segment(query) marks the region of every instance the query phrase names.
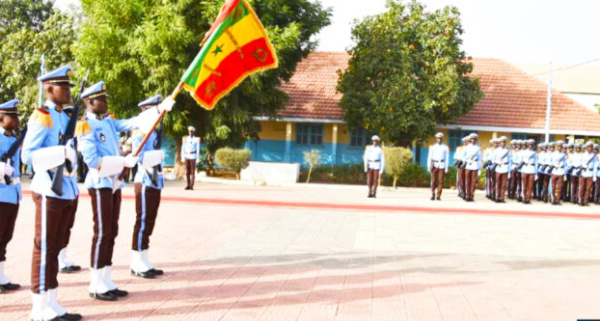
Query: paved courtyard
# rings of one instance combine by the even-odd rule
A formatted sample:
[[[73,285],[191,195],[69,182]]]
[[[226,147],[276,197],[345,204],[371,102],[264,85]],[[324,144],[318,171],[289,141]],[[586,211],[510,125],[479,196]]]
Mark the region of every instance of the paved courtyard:
[[[59,301],[71,311],[83,314],[86,320],[384,320],[568,320],[600,318],[600,207],[500,204],[491,203],[479,195],[476,203],[465,203],[457,199],[453,191],[445,191],[442,202],[431,202],[426,189],[381,190],[377,199],[366,199],[366,189],[353,187],[265,187],[198,183],[195,191],[184,191],[182,183],[170,183],[165,191],[151,245],[150,258],[167,273],[154,281],[129,276],[130,244],[135,214],[132,187],[126,187],[114,259],[114,278],[119,287],[130,292],[130,296],[117,302],[94,301],[87,296],[89,276],[87,269],[77,274],[59,275]],[[14,237],[8,248],[7,274],[23,286],[23,290],[0,296],[0,320],[27,320],[30,306],[29,275],[33,234],[33,205],[30,194],[25,193]],[[89,266],[92,224],[89,196],[82,196],[69,251],[70,257],[82,266]]]

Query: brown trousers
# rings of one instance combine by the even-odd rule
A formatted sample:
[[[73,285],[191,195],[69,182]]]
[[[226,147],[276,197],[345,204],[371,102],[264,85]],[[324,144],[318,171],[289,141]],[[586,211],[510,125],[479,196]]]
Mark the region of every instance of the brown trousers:
[[[577,202],[579,197],[579,176],[571,176],[570,180],[570,197],[572,202]]]
[[[150,187],[140,184],[135,184],[136,196],[136,221],[134,227],[132,239],[132,250],[138,251],[142,251],[149,248],[149,239],[152,234],[155,224],[161,197],[161,190]]]
[[[474,198],[474,193],[476,188],[478,175],[478,171],[476,170],[465,170],[465,189],[466,193],[465,197],[469,199]]]
[[[549,191],[549,187],[551,175],[545,174],[544,175],[540,175],[540,179],[543,179],[543,184],[542,199],[544,200],[548,200],[549,196],[550,198]]]
[[[77,205],[77,200],[65,200],[32,193],[34,204],[35,202],[35,230],[34,245],[32,259],[31,282],[31,290],[35,293],[42,293],[58,287],[57,275],[58,271],[58,254],[64,243],[65,236],[69,227],[68,223],[73,212]]]
[[[6,203],[2,202],[4,203],[0,203],[0,262],[6,261],[6,249],[7,245],[12,238],[14,230],[16,220],[19,208],[19,204]]]
[[[518,197],[517,192],[518,181],[517,176],[518,172],[516,169],[511,171],[511,176],[509,180],[509,187],[508,185],[509,193],[508,191],[509,198],[514,198]]]
[[[457,189],[460,197],[465,197],[466,194],[465,189],[465,178],[466,170],[464,169],[459,168],[458,170],[457,168]]]
[[[564,175],[553,175],[551,176],[552,196],[552,202],[560,202],[562,194],[562,188],[564,179]]]
[[[498,201],[504,200],[507,183],[508,174],[506,173],[496,173],[495,182],[495,188],[494,188],[496,195],[495,193],[496,200],[500,200]]]
[[[523,200],[525,201],[529,201],[532,199],[532,195],[535,182],[535,174],[527,174],[523,173],[521,174],[522,178],[522,186],[524,197],[523,195]]]
[[[112,266],[112,257],[114,248],[115,240],[118,234],[118,222],[120,213],[121,201],[121,191],[120,189],[113,193],[112,188],[103,188],[99,189],[88,189],[92,201],[93,219],[94,224],[93,229],[93,234],[91,252],[91,267],[95,269],[100,269],[106,266]]]
[[[595,203],[598,203],[600,200],[600,178],[597,178],[596,182],[595,183],[594,197],[593,198]]]
[[[78,206],[78,199],[77,197],[74,201],[72,208],[71,206],[72,211],[68,215],[67,229],[66,229],[64,237],[61,244],[61,249],[66,248],[68,245],[70,240],[71,230],[74,225],[75,219],[76,214]]]
[[[515,194],[515,198],[520,199],[522,199],[524,193],[523,189],[522,178],[522,173],[515,171],[516,189]]]
[[[443,188],[443,184],[445,173],[445,169],[431,168],[431,183],[432,195],[436,195],[436,189],[437,191],[437,197],[440,198],[442,193]]]
[[[580,175],[579,178],[579,203],[582,204],[587,204],[588,202],[593,182],[593,178],[591,177],[584,177]]]
[[[371,195],[375,196],[377,191],[378,184],[379,178],[379,170],[377,169],[368,169],[367,174],[367,183],[369,191],[369,195]]]
[[[196,160],[192,159],[187,159],[185,160],[186,174],[187,186],[189,187],[193,187],[195,180],[195,178]]]

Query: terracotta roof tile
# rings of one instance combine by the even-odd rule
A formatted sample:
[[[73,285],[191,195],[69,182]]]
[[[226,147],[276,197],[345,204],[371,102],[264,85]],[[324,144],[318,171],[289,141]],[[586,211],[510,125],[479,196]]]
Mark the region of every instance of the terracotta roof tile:
[[[474,109],[456,121],[457,125],[544,129],[545,123],[547,86],[542,82],[526,74],[507,62],[497,59],[473,58],[474,70],[472,76],[480,78],[480,87],[486,95],[476,105]],[[305,118],[342,120],[342,111],[339,105],[341,94],[336,91],[338,76],[337,71],[346,69],[349,56],[346,52],[313,52],[299,64],[295,74],[289,82],[282,84],[282,88],[291,98],[279,116],[293,118]],[[594,131],[600,129],[600,116],[559,92],[553,89],[551,130],[571,130]]]

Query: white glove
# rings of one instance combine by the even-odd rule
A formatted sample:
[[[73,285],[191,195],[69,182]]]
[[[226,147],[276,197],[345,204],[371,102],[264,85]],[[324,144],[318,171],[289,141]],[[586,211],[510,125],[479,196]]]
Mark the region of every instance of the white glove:
[[[169,97],[163,101],[158,107],[159,112],[166,111],[166,112],[170,112],[172,109],[175,103],[175,101],[170,97]]]
[[[71,162],[71,163],[75,163],[77,159],[77,155],[75,150],[73,148],[69,141],[65,146],[65,158]]]
[[[2,176],[9,176],[9,177],[13,175],[15,171],[13,167],[9,164],[5,163],[1,163],[4,165],[4,172]]]
[[[138,158],[137,156],[133,156],[133,154],[129,154],[125,157],[125,161],[124,166],[128,168],[133,168],[136,164],[138,160]]]
[[[593,178],[593,182],[596,182],[597,178],[595,175]]]
[[[368,170],[366,166],[364,169],[365,174],[367,171],[368,173]]]

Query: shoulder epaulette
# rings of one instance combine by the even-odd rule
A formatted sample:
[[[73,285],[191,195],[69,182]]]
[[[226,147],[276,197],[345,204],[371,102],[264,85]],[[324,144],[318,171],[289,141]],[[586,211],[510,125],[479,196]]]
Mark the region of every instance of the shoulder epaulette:
[[[91,132],[92,130],[91,126],[89,124],[86,120],[81,120],[79,121],[78,121],[76,126],[75,135],[76,137],[85,135]]]
[[[196,141],[200,143],[201,141],[200,137],[196,137],[196,139],[195,137]]]
[[[187,136],[183,136],[182,138],[182,142],[185,142]]]
[[[109,118],[114,120],[115,119],[116,119],[115,115],[112,113],[110,113],[106,116]]]
[[[45,107],[41,108],[36,108],[31,116],[31,120],[32,120],[39,125],[43,127],[52,127],[53,125],[52,119],[49,110]]]

